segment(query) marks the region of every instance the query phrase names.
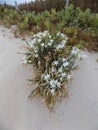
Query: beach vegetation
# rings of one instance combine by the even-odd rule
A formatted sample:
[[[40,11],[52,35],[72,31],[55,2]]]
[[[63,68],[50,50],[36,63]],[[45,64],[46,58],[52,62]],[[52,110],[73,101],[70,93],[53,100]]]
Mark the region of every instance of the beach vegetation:
[[[30,84],[31,88],[34,83],[36,87],[36,89],[32,88],[32,91],[30,95],[29,96],[31,99],[36,96],[42,96],[44,101],[50,110],[53,110],[56,102],[56,100],[57,102],[59,97],[60,101],[66,97],[68,97],[69,93],[68,92],[70,83],[73,78],[73,72],[74,70],[78,70],[79,68],[76,64],[77,61],[87,57],[83,51],[81,51],[79,47],[75,45],[73,46],[71,46],[68,44],[69,40],[67,36],[65,34],[58,32],[52,31],[54,32],[44,31],[44,32],[40,32],[34,35],[33,36],[32,40],[28,43],[26,44],[25,48],[26,50],[22,59],[22,63],[25,65],[27,65],[29,64],[33,66],[34,74],[33,78],[29,80],[30,82]]]
[[[31,99],[36,96],[40,96],[43,97],[45,103],[46,103],[50,110],[52,110],[53,109],[58,98],[63,99],[64,97],[68,97],[69,93],[68,94],[69,86],[73,78],[73,71],[78,69],[79,67],[76,65],[77,61],[82,59],[86,57],[86,56],[83,52],[83,50],[93,51],[98,52],[98,13],[93,13],[91,9],[87,8],[77,7],[72,4],[71,4],[67,7],[63,6],[63,0],[57,0],[55,1],[51,0],[47,0],[45,1],[37,1],[26,4],[26,3],[18,6],[18,8],[7,6],[9,5],[0,5],[0,25],[2,25],[9,28],[13,25],[17,26],[17,30],[15,30],[15,34],[17,33],[18,34],[25,39],[25,36],[30,36],[31,40],[30,42],[26,42],[25,50],[27,50],[23,53],[24,57],[22,58],[22,62],[25,66],[26,65],[30,64],[33,68],[34,72],[34,77],[31,79],[29,79],[31,88],[35,83],[36,89],[32,88],[32,92],[29,96]],[[58,3],[61,2],[62,6]]]

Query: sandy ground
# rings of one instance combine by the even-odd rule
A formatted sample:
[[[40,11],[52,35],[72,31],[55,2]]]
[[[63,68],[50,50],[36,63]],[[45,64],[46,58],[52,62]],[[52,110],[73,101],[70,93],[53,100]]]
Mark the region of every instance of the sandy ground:
[[[20,47],[25,43],[22,40],[14,38],[12,33],[8,30],[3,28],[4,27],[0,27],[0,130],[98,130],[98,64],[96,61],[97,57],[98,59],[98,54],[91,54],[87,53],[88,57],[87,59],[79,63],[81,68],[78,72],[74,72],[74,79],[71,86],[70,91],[70,98],[66,100],[63,101],[62,104],[59,104],[58,107],[55,112],[50,113],[46,106],[45,105],[41,103],[41,99],[35,99],[31,102],[27,97],[29,93],[30,90],[26,88],[27,81],[25,80],[27,79],[33,75],[33,72],[32,72],[30,67],[25,67],[20,64],[21,55],[20,55],[16,53],[23,50]]]

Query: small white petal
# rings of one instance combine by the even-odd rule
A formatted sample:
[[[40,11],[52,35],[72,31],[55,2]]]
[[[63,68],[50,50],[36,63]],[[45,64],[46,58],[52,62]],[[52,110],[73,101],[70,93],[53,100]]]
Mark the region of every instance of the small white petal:
[[[63,44],[59,44],[56,48],[57,50],[62,49],[66,46]]]
[[[40,43],[41,41],[41,39],[36,40]]]
[[[77,48],[75,47],[74,46],[71,52],[71,54],[76,55],[81,51]]]
[[[50,42],[49,41],[48,46],[51,46],[53,44]]]
[[[37,58],[38,56],[38,54],[33,55]]]
[[[57,66],[59,64],[58,61],[54,61],[53,64]]]
[[[55,88],[56,86],[55,85],[55,81],[53,80],[51,80],[50,83],[51,88]]]
[[[51,39],[50,42],[53,43],[53,39]]]
[[[48,74],[44,76],[44,78],[46,81],[50,79],[50,75]]]
[[[41,46],[44,47],[46,45],[43,43],[41,43]]]
[[[62,44],[64,44],[65,45],[67,41],[68,40],[62,40]]]
[[[62,58],[62,61],[65,62],[68,60],[66,58]]]
[[[55,70],[53,67],[51,70],[52,73],[56,71]]]
[[[32,63],[32,61],[30,60],[27,62]]]
[[[63,63],[64,68],[65,67],[69,65],[69,61],[68,63],[67,61]]]
[[[72,76],[73,75],[67,75],[67,79],[70,80],[71,80]]]
[[[51,34],[50,36],[49,34],[49,38],[52,38]]]
[[[25,65],[28,63],[27,58],[25,55],[21,60],[21,63]]]
[[[60,76],[64,77],[68,74],[64,73],[61,73],[63,74]]]
[[[61,73],[63,72],[63,68],[62,67],[58,69],[58,72]]]
[[[50,90],[52,95],[54,95],[55,91],[55,89],[52,89]]]

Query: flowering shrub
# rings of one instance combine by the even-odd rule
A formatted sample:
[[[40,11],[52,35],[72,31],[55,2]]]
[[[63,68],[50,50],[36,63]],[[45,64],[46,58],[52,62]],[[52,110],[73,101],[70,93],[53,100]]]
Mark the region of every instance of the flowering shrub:
[[[23,64],[32,64],[35,70],[35,74],[34,79],[29,80],[32,82],[34,82],[33,81],[37,83],[37,87],[31,92],[30,97],[37,96],[35,95],[41,96],[45,99],[44,100],[50,109],[53,109],[54,104],[55,105],[57,97],[63,98],[64,97],[68,96],[68,86],[73,77],[72,72],[72,71],[77,69],[79,67],[75,65],[76,61],[81,59],[85,57],[85,55],[75,46],[73,47],[68,45],[68,40],[67,36],[62,33],[59,32],[50,34],[48,31],[43,31],[45,32],[40,32],[34,35],[33,38],[30,43],[27,43],[27,48],[26,46],[27,52],[26,50],[25,56],[22,60]]]

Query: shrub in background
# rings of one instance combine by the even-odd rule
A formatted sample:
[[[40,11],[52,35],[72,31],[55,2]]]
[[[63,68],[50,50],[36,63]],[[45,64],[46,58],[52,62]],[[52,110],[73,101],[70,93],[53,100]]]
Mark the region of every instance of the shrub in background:
[[[31,11],[36,11],[37,13],[40,12],[47,10],[49,11],[53,8],[54,8],[58,11],[59,11],[63,8],[64,8],[66,4],[66,0],[39,0],[41,1],[37,0],[34,2],[26,3],[19,5],[19,9],[22,11],[24,10]],[[79,7],[83,10],[87,10],[85,9],[89,8],[93,11],[91,12],[98,12],[98,0],[69,0],[70,4],[72,4],[76,7]]]

